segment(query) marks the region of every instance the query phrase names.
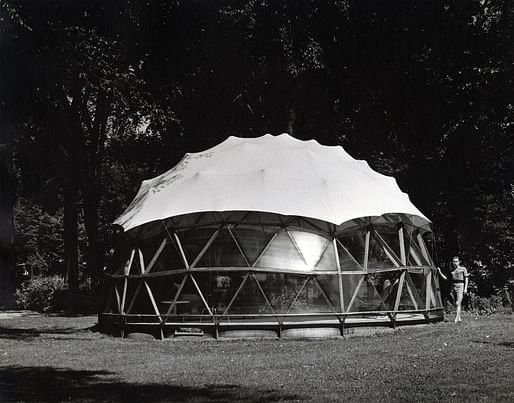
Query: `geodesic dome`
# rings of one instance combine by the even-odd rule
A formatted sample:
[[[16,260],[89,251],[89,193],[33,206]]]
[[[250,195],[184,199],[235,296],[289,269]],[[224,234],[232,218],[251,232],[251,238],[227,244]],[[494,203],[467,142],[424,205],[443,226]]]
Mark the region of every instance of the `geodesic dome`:
[[[399,188],[394,178],[374,172],[366,162],[353,159],[340,147],[325,147],[314,141],[300,141],[286,134],[275,136],[269,134],[258,138],[230,138],[205,152],[187,154],[176,167],[157,177],[143,182],[133,202],[116,221],[125,230],[119,240],[114,260],[106,271],[108,292],[105,311],[100,315],[100,323],[107,328],[123,331],[136,328],[155,329],[163,337],[185,328],[211,332],[215,335],[232,330],[255,329],[284,333],[292,329],[323,328],[327,331],[344,332],[345,327],[370,321],[394,325],[402,321],[437,320],[441,318],[441,302],[437,275],[430,255],[431,223]]]

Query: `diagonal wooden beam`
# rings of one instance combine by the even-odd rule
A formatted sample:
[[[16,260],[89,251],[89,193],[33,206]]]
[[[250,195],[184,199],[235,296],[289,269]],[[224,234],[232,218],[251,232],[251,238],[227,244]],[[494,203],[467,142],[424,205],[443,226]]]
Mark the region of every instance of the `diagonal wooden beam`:
[[[126,296],[127,293],[128,279],[126,276],[124,279],[123,289],[121,306],[121,310],[120,312],[121,314],[125,314]]]
[[[140,265],[140,268],[141,274],[144,274],[145,270],[145,266],[143,253],[142,253],[141,249],[138,248],[138,253]]]
[[[227,314],[233,303],[239,294],[245,283],[250,274],[250,272],[247,272],[240,284],[238,288],[233,296],[230,301],[226,308],[224,313],[223,316]]]
[[[401,263],[404,267],[406,264],[406,254],[405,247],[404,230],[403,226],[401,226],[398,231],[399,241],[400,251],[400,255]]]
[[[191,265],[192,268],[194,268],[198,262],[203,256],[208,249],[212,244],[218,235],[220,231],[221,228],[218,228],[212,235],[208,241],[206,243]]]
[[[254,273],[251,274],[257,285],[260,291],[272,313],[273,314],[275,314],[275,312],[273,308],[259,282]],[[279,321],[278,317],[276,317],[277,321]]]
[[[176,303],[184,287],[189,274],[185,274],[174,297],[173,298],[172,302],[166,313],[166,317],[175,309]],[[164,323],[167,319],[165,318]]]
[[[190,273],[190,277],[202,301],[210,316],[213,316],[213,314],[207,302],[204,297],[202,292],[197,283],[192,273]]]
[[[362,275],[358,282],[354,292],[351,299],[345,312],[350,312],[351,309],[359,291],[361,286],[364,281],[364,276],[366,275]]]
[[[162,318],[159,310],[157,305],[150,287],[146,280],[143,281],[147,292],[153,307],[155,313],[159,318],[159,319],[162,323]]]
[[[252,267],[255,267],[258,262],[267,250],[273,241],[277,236],[277,235],[280,230],[279,228],[279,231],[275,232],[258,256],[252,265]]]
[[[338,284],[339,288],[340,304],[340,312],[345,312],[344,303],[343,281],[342,277],[341,268],[337,246],[337,241],[335,237],[334,236],[333,242],[332,240],[335,253],[336,262],[338,274]]]
[[[231,229],[232,228],[227,227],[227,229],[229,233],[236,245],[240,253],[248,267],[250,267],[251,266],[239,243],[233,233]]]
[[[311,278],[311,276],[308,276],[302,285],[300,289],[296,295],[294,299],[290,305],[287,311],[286,310],[286,315],[287,315],[298,299],[301,293],[305,287],[307,283]]]
[[[137,286],[137,287],[127,310],[127,313],[130,313],[137,297],[142,287],[143,283],[141,280]]]
[[[405,278],[406,270],[403,270],[401,275],[400,276],[398,285],[397,294],[395,299],[395,303],[393,308],[394,314],[395,316],[398,312],[399,304],[400,302],[404,284],[405,280]]]
[[[165,247],[167,243],[167,238],[165,237],[161,243],[158,249],[152,258],[145,271],[145,273],[149,273],[153,267],[155,263],[161,254]]]
[[[132,249],[130,257],[128,263],[125,267],[124,270],[124,274],[127,275],[131,272],[130,271],[133,261],[135,254],[135,249]]]

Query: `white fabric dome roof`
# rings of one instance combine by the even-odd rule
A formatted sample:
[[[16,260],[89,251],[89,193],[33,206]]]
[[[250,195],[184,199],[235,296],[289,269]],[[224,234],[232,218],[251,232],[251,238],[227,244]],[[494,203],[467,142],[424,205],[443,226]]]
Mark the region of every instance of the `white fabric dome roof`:
[[[180,163],[170,170],[155,178],[143,181],[135,198],[127,209],[115,222],[123,227],[126,231],[145,223],[185,214],[212,211],[256,211],[314,218],[338,225],[355,218],[380,216],[389,213],[402,213],[419,217],[424,225],[430,222],[412,203],[407,195],[401,191],[394,178],[377,173],[370,168],[366,161],[354,159],[339,146],[322,146],[316,140],[302,141],[285,134],[275,136],[267,134],[257,138],[246,138],[230,137],[218,145],[202,152],[186,154]]]

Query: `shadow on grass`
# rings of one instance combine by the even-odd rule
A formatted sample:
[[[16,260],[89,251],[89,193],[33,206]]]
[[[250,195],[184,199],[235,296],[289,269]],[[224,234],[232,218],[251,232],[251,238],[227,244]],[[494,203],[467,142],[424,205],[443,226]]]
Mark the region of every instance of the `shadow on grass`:
[[[111,378],[115,374],[107,371],[90,371],[48,367],[26,367],[10,366],[0,368],[0,401],[87,401],[96,400],[117,402],[136,401],[200,402],[204,401],[229,402],[243,401],[250,402],[265,402],[298,400],[302,398],[295,395],[286,395],[274,390],[259,390],[233,385],[220,385],[215,384],[197,388],[187,387],[170,384],[143,384],[127,383]]]
[[[76,328],[65,328],[61,327],[43,328],[38,329],[36,328],[16,328],[0,327],[0,339],[31,340],[44,334],[61,335],[67,335],[78,334],[92,330],[89,328],[80,329]]]
[[[505,342],[497,342],[478,340],[472,340],[473,343],[482,344],[488,344],[510,348],[514,348],[514,342],[509,342],[511,341]]]

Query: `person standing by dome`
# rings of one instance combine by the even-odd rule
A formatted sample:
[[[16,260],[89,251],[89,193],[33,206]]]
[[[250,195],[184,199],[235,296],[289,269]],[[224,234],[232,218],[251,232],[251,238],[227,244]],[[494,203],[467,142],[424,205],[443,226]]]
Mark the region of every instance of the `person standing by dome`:
[[[469,281],[469,276],[468,272],[466,268],[460,265],[460,258],[457,256],[453,256],[451,265],[452,269],[450,274],[452,283],[451,286],[451,293],[453,301],[456,307],[456,312],[455,323],[462,321],[461,314],[461,307],[464,294],[467,294],[468,283]],[[438,267],[439,274],[444,280],[448,280],[447,275],[446,277]]]

